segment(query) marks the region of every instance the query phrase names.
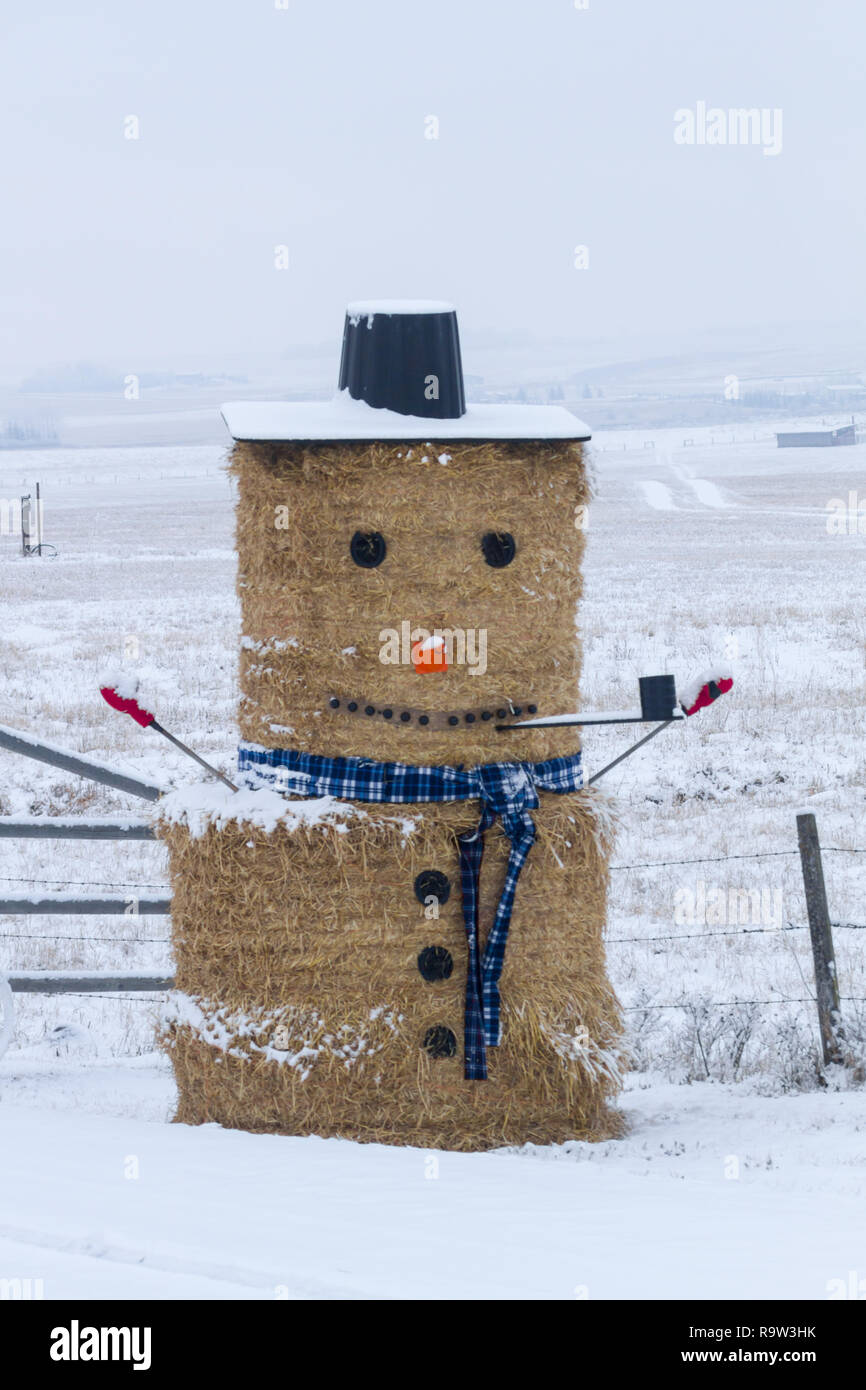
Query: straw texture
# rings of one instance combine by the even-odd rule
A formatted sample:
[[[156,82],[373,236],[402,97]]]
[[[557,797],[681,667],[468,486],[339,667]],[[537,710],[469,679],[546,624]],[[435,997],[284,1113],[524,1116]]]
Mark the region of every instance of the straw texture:
[[[520,877],[501,985],[503,1042],[488,1053],[488,1081],[463,1079],[463,1014],[467,970],[456,836],[479,823],[477,802],[409,807],[363,806],[340,822],[277,824],[266,830],[230,817],[204,831],[164,817],[158,827],[170,850],[177,993],[162,1035],[178,1080],[180,1121],[466,1150],[616,1135],[621,1121],[610,1106],[622,1065],[619,1010],[605,971],[603,933],[611,820],[604,797],[590,792],[540,795],[536,842]],[[237,536],[242,617],[240,726],[242,739],[263,745],[418,764],[537,760],[577,751],[577,728],[498,733],[499,711],[519,704],[526,717],[577,710],[581,650],[575,626],[589,482],[581,445],[562,441],[431,444],[236,444],[231,464],[238,483]],[[449,670],[418,673],[413,661],[383,662],[389,632],[401,638],[404,622],[412,632],[454,632]],[[479,887],[482,946],[503,886],[509,844],[496,824],[487,833]],[[448,900],[419,902],[413,885],[422,870],[437,870],[450,882]],[[355,535],[376,536],[382,563],[363,568],[351,556]],[[490,565],[487,537],[513,537],[514,558],[505,566]],[[424,1044],[433,1033],[453,1044],[452,1055],[433,1057]],[[444,970],[442,978],[425,978],[430,947]]]
[[[259,744],[414,763],[476,763],[506,758],[538,760],[576,750],[580,741],[576,728],[501,734],[480,714],[532,702],[540,715],[576,709],[581,653],[574,617],[582,589],[580,566],[585,542],[579,522],[590,492],[580,443],[551,442],[450,444],[235,445],[231,463],[239,485],[237,537],[243,630],[240,725],[243,739]],[[486,642],[486,671],[478,660],[419,676],[413,664],[383,664],[383,631],[399,632],[404,621],[411,629],[459,631]],[[354,533],[382,535],[387,550],[376,568],[360,568],[349,551]],[[517,552],[509,566],[494,569],[485,560],[481,542],[486,534],[513,535]],[[455,729],[401,722],[400,712],[420,709],[456,713]],[[375,716],[347,715],[348,700],[376,709]],[[339,710],[330,709],[331,697],[341,698]]]
[[[195,838],[184,825],[161,826],[170,850],[174,897],[172,918],[181,1004],[164,1032],[181,1092],[178,1120],[264,1131],[328,1134],[363,1140],[469,1150],[523,1143],[611,1137],[620,1127],[607,1102],[619,1083],[619,1011],[605,973],[603,941],[608,825],[603,797],[589,792],[566,795],[541,794],[537,841],[521,876],[502,981],[503,1045],[489,1051],[489,1081],[463,1080],[463,1012],[467,950],[461,912],[456,835],[477,823],[477,803],[400,808],[401,814],[370,806],[344,825],[278,826],[272,833],[232,821]],[[509,843],[496,826],[488,831],[481,877],[481,921],[489,924],[502,886]],[[447,902],[422,904],[414,894],[414,879],[423,869],[437,869],[451,881]],[[419,971],[418,956],[430,946],[445,948],[453,963],[449,978],[430,982]],[[450,1028],[457,1044],[454,1057],[432,1058],[422,1046],[429,1029]]]

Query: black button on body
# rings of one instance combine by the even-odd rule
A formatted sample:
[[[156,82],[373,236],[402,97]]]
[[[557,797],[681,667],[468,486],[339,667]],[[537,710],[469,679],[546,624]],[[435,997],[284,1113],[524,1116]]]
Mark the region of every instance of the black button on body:
[[[483,556],[489,566],[496,568],[503,568],[510,564],[516,553],[516,544],[513,536],[509,533],[489,532],[484,535],[481,542]]]
[[[375,708],[369,705],[365,707],[365,713],[367,716],[371,716],[375,714]]]
[[[382,710],[383,717],[387,720],[390,720],[393,716],[393,711],[389,708]]]
[[[538,708],[536,704],[529,704],[527,707],[527,712],[531,715],[535,715]]]
[[[422,1045],[432,1058],[447,1058],[455,1056],[457,1051],[457,1044],[455,1035],[452,1030],[442,1025],[438,1025],[428,1029],[425,1034]]]
[[[489,721],[492,717],[491,711],[486,711],[486,710],[482,712],[481,717],[483,721]]]
[[[419,971],[424,979],[429,982],[434,982],[448,979],[453,972],[453,959],[449,951],[441,946],[425,947],[418,955],[417,962]]]
[[[507,712],[505,709],[497,709],[496,714],[497,718],[501,720],[506,718]]]
[[[358,708],[358,703],[355,701],[349,701],[347,707],[350,712],[356,712]]]
[[[425,726],[429,723],[429,716],[425,715],[420,715],[418,721],[420,725]]]
[[[375,568],[382,563],[386,555],[386,543],[381,533],[377,532],[364,533],[357,530],[352,537],[350,545],[351,556],[356,565],[363,568]]]
[[[451,891],[451,885],[447,876],[440,871],[431,869],[421,871],[414,880],[414,893],[422,905],[427,905],[428,898],[435,897],[441,905],[447,902]]]
[[[448,717],[448,722],[449,726],[454,726],[458,725],[459,721],[458,717],[454,715]]]
[[[334,697],[329,700],[329,704],[332,709],[338,709],[340,706],[340,699]]]
[[[411,718],[411,714],[405,711],[400,714],[400,720],[405,723],[410,722]]]
[[[467,713],[465,716],[465,721],[470,724],[475,722],[476,716],[472,713]]]

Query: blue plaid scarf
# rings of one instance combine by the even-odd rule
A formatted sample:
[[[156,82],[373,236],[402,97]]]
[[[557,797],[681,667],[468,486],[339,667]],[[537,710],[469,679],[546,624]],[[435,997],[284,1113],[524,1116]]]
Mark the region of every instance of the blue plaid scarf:
[[[331,758],[303,752],[242,744],[239,749],[239,771],[251,787],[267,786],[281,792],[308,797],[329,795],[344,799],[365,802],[416,803],[479,800],[482,814],[478,828],[459,837],[462,901],[468,951],[464,1037],[464,1075],[469,1081],[487,1078],[486,1048],[500,1043],[500,1006],[499,985],[518,878],[536,836],[530,811],[539,805],[538,789],[558,793],[578,791],[583,784],[580,753],[538,762],[508,762],[477,765],[469,768],[446,766],[413,766],[400,763],[385,763],[354,757]],[[478,892],[484,833],[499,816],[510,846],[505,883],[483,952],[479,943]]]

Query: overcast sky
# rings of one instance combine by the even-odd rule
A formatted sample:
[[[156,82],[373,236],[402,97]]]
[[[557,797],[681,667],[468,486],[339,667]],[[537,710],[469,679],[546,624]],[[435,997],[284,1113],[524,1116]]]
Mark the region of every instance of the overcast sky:
[[[563,337],[704,333],[711,328],[859,318],[864,306],[866,17],[860,0],[590,0],[586,10],[567,0],[168,0],[1,0],[0,137],[3,170],[0,362],[6,367],[81,359],[170,365],[186,356],[281,352],[295,344],[338,339],[344,303],[356,297],[435,297],[456,301],[464,333],[490,330]],[[674,112],[707,107],[782,110],[781,152],[767,155],[762,145],[676,144]],[[289,269],[274,268],[275,246],[288,246]],[[588,247],[589,268],[574,268],[578,245]],[[130,115],[139,121],[139,139],[125,139]]]

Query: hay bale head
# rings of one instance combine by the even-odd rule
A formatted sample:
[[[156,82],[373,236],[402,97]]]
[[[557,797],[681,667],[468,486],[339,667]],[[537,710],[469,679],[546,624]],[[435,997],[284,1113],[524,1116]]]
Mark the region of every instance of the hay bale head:
[[[577,729],[497,732],[496,723],[576,709],[581,653],[576,627],[588,486],[581,443],[570,441],[438,442],[236,444],[231,462],[239,483],[237,538],[242,622],[240,727],[243,740],[269,746],[423,764],[492,762],[504,757],[537,760],[577,749]]]
[[[457,836],[479,825],[478,801],[405,807],[288,800],[261,790],[212,807],[165,809],[162,824],[171,852],[179,998],[168,1038],[179,1079],[181,1118],[266,1129],[473,1149],[512,1142],[607,1136],[617,1128],[605,1105],[617,1078],[619,1019],[605,971],[602,939],[608,838],[595,793],[540,794],[536,841],[520,876],[502,980],[502,1044],[489,1050],[487,1081],[465,1080],[463,1013],[467,967]],[[448,324],[414,338],[399,312],[365,315],[349,314],[343,376],[358,404],[225,408],[233,432],[242,634],[240,729],[244,744],[415,765],[472,766],[506,760],[529,763],[578,751],[576,728],[497,730],[496,725],[576,710],[581,656],[576,627],[588,486],[581,424],[562,410],[462,406],[462,381],[452,358],[430,364]],[[481,948],[504,889],[509,843],[498,824],[488,829],[481,874],[479,929]],[[383,317],[388,373],[380,374],[375,345]],[[445,408],[419,386],[439,381]]]

